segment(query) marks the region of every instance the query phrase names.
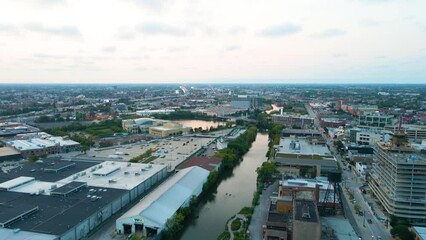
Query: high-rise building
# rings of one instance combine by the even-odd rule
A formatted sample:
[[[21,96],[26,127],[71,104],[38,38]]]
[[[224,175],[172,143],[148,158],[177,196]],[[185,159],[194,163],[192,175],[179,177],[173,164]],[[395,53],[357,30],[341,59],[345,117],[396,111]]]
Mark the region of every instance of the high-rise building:
[[[414,149],[412,145],[408,143],[406,134],[398,132],[393,135],[391,142],[377,142],[374,151],[375,162],[371,174],[370,186],[373,193],[378,199],[389,214],[408,219],[411,224],[416,225],[426,225],[426,156],[419,151]]]

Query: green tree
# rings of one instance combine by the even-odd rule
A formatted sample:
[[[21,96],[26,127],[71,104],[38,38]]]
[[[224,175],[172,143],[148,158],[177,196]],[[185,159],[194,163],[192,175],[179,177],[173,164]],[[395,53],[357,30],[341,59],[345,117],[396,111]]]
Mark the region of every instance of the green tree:
[[[361,209],[361,206],[359,204],[355,204],[354,207],[354,211],[355,209],[356,214],[359,214]]]
[[[397,237],[402,240],[414,240],[414,236],[412,232],[410,232],[409,227],[406,225],[398,224],[400,225],[397,225],[391,229],[391,233],[393,237]]]
[[[257,174],[257,181],[261,183],[268,179],[272,179],[274,175],[278,174],[277,165],[273,162],[263,162],[261,166],[256,169]]]
[[[34,162],[38,160],[40,158],[38,156],[31,154],[28,159],[30,162]]]

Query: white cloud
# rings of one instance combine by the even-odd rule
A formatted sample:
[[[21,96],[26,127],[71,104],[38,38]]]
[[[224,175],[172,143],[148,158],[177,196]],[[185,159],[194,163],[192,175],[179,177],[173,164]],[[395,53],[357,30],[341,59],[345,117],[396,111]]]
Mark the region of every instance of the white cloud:
[[[0,9],[0,60],[2,64],[0,78],[12,82],[113,82],[178,82],[183,80],[193,82],[222,80],[257,81],[283,81],[290,78],[299,83],[304,79],[343,79],[356,78],[366,82],[384,78],[408,80],[424,79],[426,75],[423,65],[426,24],[426,0],[410,0],[410,5],[402,1],[384,0],[360,0],[349,3],[338,0],[329,0],[328,5],[316,0],[283,1],[279,0],[264,1],[228,0],[109,0],[74,1],[70,0],[36,0],[32,1],[16,0],[3,0]],[[415,61],[402,65],[399,59],[415,59]],[[393,66],[393,69],[369,66]]]
[[[344,30],[336,28],[331,28],[333,29],[328,29],[324,31],[314,34],[313,37],[318,38],[329,38],[342,36],[346,34],[346,32]]]
[[[285,24],[271,26],[263,29],[258,32],[258,35],[268,37],[278,37],[290,35],[297,33],[301,31],[302,31],[302,27],[299,25],[291,23],[283,23]]]
[[[77,37],[81,36],[80,32],[77,27],[73,26],[55,26],[47,27],[40,23],[29,23],[24,25],[24,28],[29,31],[43,34],[60,36],[69,37]]]
[[[146,35],[162,35],[179,36],[183,36],[187,34],[188,33],[186,29],[166,24],[157,22],[152,22],[148,23],[144,23],[137,26],[136,29],[140,32]]]

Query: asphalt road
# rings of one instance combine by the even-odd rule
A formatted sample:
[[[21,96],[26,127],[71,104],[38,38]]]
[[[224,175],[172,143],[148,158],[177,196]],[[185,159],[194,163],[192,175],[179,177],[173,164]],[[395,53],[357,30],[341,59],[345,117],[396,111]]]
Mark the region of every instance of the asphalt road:
[[[268,187],[267,187],[265,191],[264,189],[259,199],[259,203],[258,204],[255,208],[253,213],[249,227],[249,228],[251,239],[263,239],[263,225],[267,223],[266,222],[269,210],[270,204],[270,198],[272,195],[272,193],[278,189],[278,181],[276,181]]]

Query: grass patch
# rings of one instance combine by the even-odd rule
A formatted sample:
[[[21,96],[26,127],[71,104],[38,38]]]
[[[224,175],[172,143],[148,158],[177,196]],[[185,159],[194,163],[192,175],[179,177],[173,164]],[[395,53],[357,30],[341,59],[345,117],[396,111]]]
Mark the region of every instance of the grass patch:
[[[250,207],[244,207],[240,210],[239,214],[247,215],[251,215],[252,214],[254,209]]]
[[[158,158],[160,156],[151,156],[149,157],[142,162],[144,163],[149,163]]]
[[[229,240],[230,238],[230,233],[227,231],[226,231],[222,233],[218,236],[217,240]]]
[[[152,156],[152,151],[153,150],[149,149],[144,153],[139,155],[129,160],[129,162],[137,163],[143,160],[146,161],[143,159],[148,158]]]
[[[232,231],[236,231],[240,229],[241,225],[241,220],[237,218],[238,219],[233,220],[231,224],[231,229]]]

